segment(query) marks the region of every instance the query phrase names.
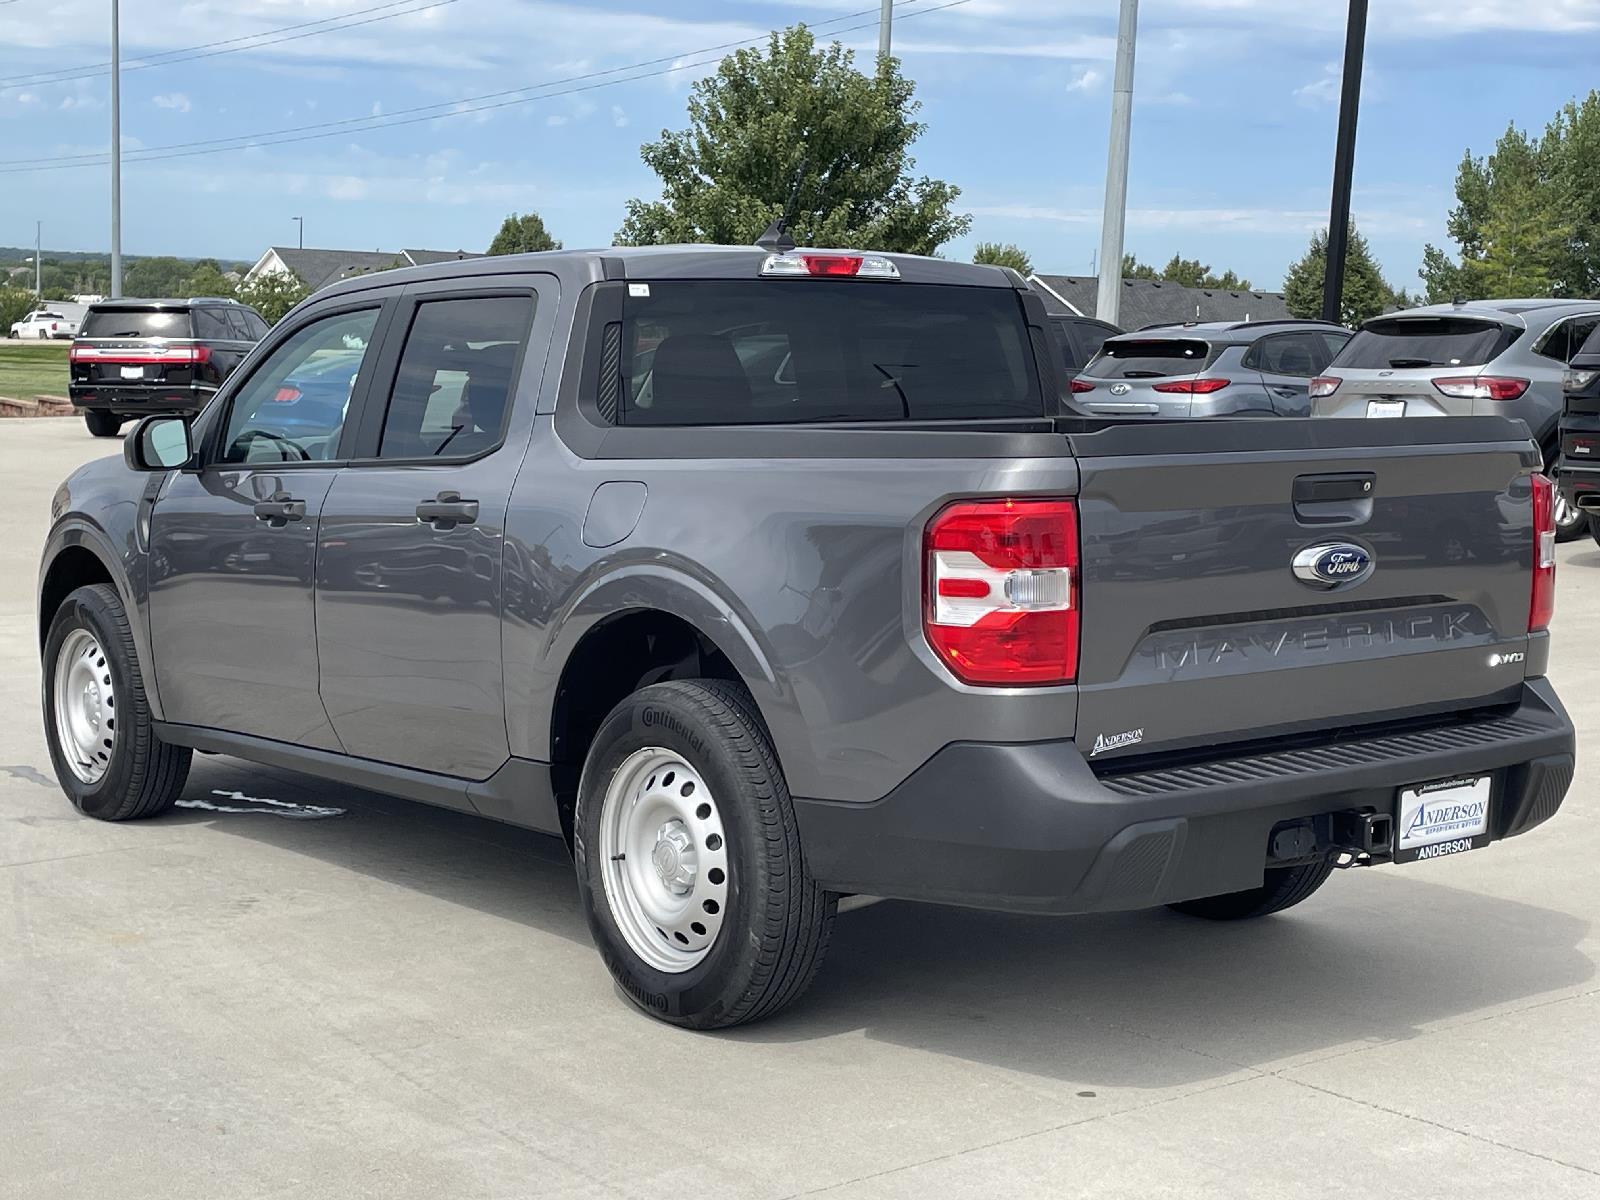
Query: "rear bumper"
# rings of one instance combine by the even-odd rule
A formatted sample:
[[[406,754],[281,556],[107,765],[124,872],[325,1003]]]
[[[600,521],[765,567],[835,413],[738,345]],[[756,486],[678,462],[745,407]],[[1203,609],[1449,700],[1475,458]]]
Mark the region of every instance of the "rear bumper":
[[[1492,773],[1495,779],[1490,834],[1494,840],[1523,833],[1556,813],[1571,781],[1575,754],[1574,727],[1546,679],[1528,680],[1517,709],[1488,719],[1428,729],[1377,730],[1359,740],[1098,778],[1071,741],[1022,744],[957,743],[944,748],[884,799],[867,805],[795,800],[808,868],[830,890],[1024,912],[1068,913],[1135,909],[1260,887],[1273,831],[1280,822],[1355,809],[1393,812],[1397,787],[1460,774]]]
[[[105,411],[128,417],[150,414],[197,415],[216,391],[215,387],[201,384],[142,386],[88,384],[74,382],[69,385],[68,393],[72,404],[79,409]]]

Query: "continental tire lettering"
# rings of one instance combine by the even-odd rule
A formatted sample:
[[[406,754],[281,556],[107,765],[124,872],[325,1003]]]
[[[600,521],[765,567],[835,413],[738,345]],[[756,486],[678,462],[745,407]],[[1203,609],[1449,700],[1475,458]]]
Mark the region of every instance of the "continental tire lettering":
[[[682,738],[697,752],[705,753],[705,745],[700,735],[669,711],[646,705],[642,711],[642,723],[646,728],[662,727]]]

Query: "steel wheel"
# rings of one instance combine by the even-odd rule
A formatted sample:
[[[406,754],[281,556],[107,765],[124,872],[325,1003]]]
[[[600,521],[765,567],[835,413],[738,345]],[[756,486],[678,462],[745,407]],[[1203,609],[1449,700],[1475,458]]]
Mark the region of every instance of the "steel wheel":
[[[673,750],[648,746],[631,754],[616,770],[602,800],[598,848],[604,889],[614,921],[631,949],[650,966],[665,973],[682,973],[698,965],[712,949],[725,917],[728,891],[728,854],[722,820],[714,798],[698,772]]]
[[[82,783],[95,784],[102,778],[110,762],[115,743],[115,697],[112,672],[100,644],[87,629],[74,629],[65,639],[56,658],[54,673],[54,702],[57,739],[67,765]]]

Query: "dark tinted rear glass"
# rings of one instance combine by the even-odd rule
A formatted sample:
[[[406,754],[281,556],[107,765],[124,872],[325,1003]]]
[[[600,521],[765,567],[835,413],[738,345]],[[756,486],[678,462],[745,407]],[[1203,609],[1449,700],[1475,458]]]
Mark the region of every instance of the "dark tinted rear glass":
[[[1587,366],[1593,361],[1600,360],[1600,327],[1596,327],[1576,351],[1573,356],[1573,363],[1582,360]]]
[[[1520,331],[1488,321],[1454,317],[1399,317],[1376,319],[1367,323],[1335,358],[1332,366],[1356,369],[1398,369],[1443,366],[1480,366],[1490,361],[1510,345]]]
[[[1017,295],[1010,290],[860,281],[776,279],[744,281],[657,281],[632,285],[624,307],[620,422],[633,425],[681,425],[982,418],[1040,416],[1044,410],[1029,336]]]
[[[80,336],[92,338],[144,337],[171,338],[187,338],[191,336],[191,320],[188,310],[120,308],[93,309],[91,307],[80,330]]]
[[[1215,357],[1210,343],[1196,339],[1154,338],[1108,342],[1100,354],[1084,369],[1084,374],[1096,378],[1155,378],[1192,374],[1207,365]]]

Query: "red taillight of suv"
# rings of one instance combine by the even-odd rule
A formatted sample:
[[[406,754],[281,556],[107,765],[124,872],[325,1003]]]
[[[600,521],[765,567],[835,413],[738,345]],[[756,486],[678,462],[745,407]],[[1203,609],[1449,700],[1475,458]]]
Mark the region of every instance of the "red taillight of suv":
[[[1486,399],[1500,401],[1509,401],[1517,399],[1523,395],[1529,386],[1529,381],[1525,379],[1493,376],[1438,377],[1432,381],[1436,389],[1444,395],[1459,399]]]
[[[1164,393],[1193,394],[1211,394],[1228,386],[1231,381],[1225,378],[1196,378],[1153,384],[1153,390]]]
[[[1076,377],[1070,380],[1070,389],[1072,393],[1077,394],[1083,393],[1095,390],[1096,385]]]
[[[1308,392],[1311,399],[1323,398],[1333,395],[1338,389],[1342,382],[1342,378],[1336,377],[1321,376],[1312,379],[1309,385]]]
[[[1080,621],[1078,590],[1079,547],[1076,504],[1070,500],[1005,499],[953,503],[936,515],[925,530],[924,629],[929,645],[957,677],[968,684],[987,686],[1045,686],[1071,683],[1076,676]]]
[[[1529,620],[1529,633],[1547,629],[1554,614],[1555,602],[1555,485],[1549,477],[1539,472],[1531,476],[1533,488],[1532,497],[1534,542],[1533,557],[1533,576]]]

